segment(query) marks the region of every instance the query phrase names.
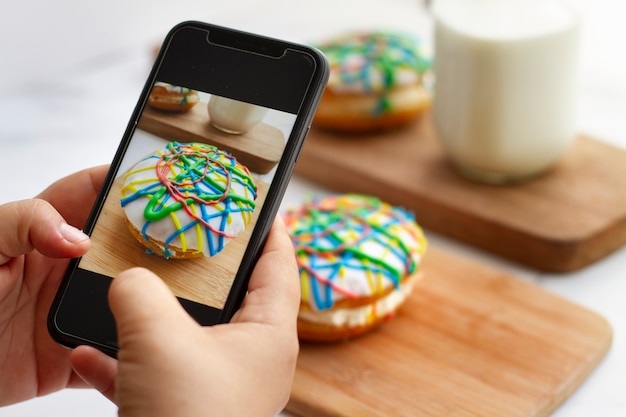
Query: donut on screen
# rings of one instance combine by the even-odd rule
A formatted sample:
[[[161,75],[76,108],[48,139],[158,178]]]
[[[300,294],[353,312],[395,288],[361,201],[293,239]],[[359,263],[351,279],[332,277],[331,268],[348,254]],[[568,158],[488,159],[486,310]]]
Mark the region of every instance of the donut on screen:
[[[170,112],[186,112],[199,102],[199,97],[198,92],[192,89],[162,82],[156,82],[153,87],[148,99],[148,105],[159,110]]]
[[[257,188],[248,169],[230,154],[211,145],[200,143],[186,143],[170,142],[163,148],[147,156],[132,167],[124,176],[124,183],[121,189],[121,202],[131,234],[151,252],[167,258],[181,259],[205,256],[214,256],[224,249],[226,244],[244,230],[251,221],[256,204]]]

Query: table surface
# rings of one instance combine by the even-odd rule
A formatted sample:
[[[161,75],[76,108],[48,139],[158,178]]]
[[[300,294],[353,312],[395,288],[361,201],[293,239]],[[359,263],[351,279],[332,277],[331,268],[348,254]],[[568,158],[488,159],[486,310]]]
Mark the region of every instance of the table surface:
[[[51,182],[80,169],[110,162],[149,70],[154,46],[172,25],[186,19],[202,20],[302,42],[315,41],[344,30],[369,28],[404,30],[422,35],[426,42],[430,42],[431,20],[422,2],[405,0],[373,0],[267,1],[237,0],[215,6],[206,1],[188,0],[177,2],[175,11],[166,0],[139,1],[111,0],[105,3],[33,0],[6,0],[0,8],[0,52],[4,58],[0,73],[4,81],[0,86],[0,176],[0,203],[31,197]],[[597,416],[614,417],[626,415],[626,398],[623,394],[626,378],[626,304],[622,301],[626,290],[626,247],[583,269],[569,274],[551,274],[529,269],[428,231],[431,243],[442,249],[467,256],[538,284],[604,316],[614,327],[614,343],[606,358],[581,387],[554,412],[555,417]],[[580,10],[583,24],[579,78],[579,131],[626,150],[626,128],[622,122],[626,111],[626,59],[619,41],[626,38],[626,28],[621,20],[626,6],[610,0],[567,0]],[[66,390],[55,394],[0,409],[1,416],[111,416],[116,414],[116,407],[92,390]],[[290,184],[283,205],[298,204],[307,193],[321,190],[319,186],[295,177]]]

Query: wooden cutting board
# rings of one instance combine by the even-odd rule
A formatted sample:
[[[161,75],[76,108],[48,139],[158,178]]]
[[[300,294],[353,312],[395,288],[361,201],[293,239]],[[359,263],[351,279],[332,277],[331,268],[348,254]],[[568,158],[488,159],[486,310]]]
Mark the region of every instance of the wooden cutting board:
[[[279,161],[285,145],[285,139],[283,133],[275,127],[262,123],[241,135],[225,133],[213,127],[209,122],[209,117],[206,102],[200,102],[189,111],[185,113],[169,113],[156,110],[146,107],[139,122],[138,127],[158,136],[182,142],[199,142],[208,143],[231,153],[242,163],[248,167],[251,171],[262,174],[268,173]]]
[[[291,397],[287,407],[290,412],[306,417],[460,416],[527,417],[547,416],[584,380],[605,355],[611,345],[612,329],[605,319],[588,310],[550,293],[538,286],[508,275],[500,271],[431,247],[422,266],[427,276],[418,285],[397,316],[372,333],[345,343],[325,345],[302,345]]]
[[[475,183],[460,177],[449,167],[428,114],[405,128],[379,134],[347,136],[312,128],[296,167],[297,174],[340,192],[357,192],[378,196],[391,203],[404,206],[415,212],[418,220],[425,227],[541,270],[562,272],[579,269],[605,256],[626,243],[626,152],[585,136],[578,137],[574,145],[556,167],[545,175],[529,182],[510,186],[492,186]]]

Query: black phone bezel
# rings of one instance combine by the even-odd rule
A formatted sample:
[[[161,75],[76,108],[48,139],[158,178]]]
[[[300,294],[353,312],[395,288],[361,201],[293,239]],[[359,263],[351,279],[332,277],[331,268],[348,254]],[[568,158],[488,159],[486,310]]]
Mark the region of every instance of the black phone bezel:
[[[87,234],[91,233],[137,125],[154,82],[158,80],[188,87],[296,114],[296,119],[244,255],[224,307],[220,310],[179,298],[184,308],[202,325],[211,325],[228,321],[239,307],[245,295],[250,274],[260,255],[266,237],[279,206],[328,78],[328,65],[323,55],[316,48],[202,22],[188,21],[175,26],[166,36],[131,117],[98,197],[84,229]],[[112,356],[116,356],[118,348],[114,319],[108,306],[107,293],[112,278],[77,268],[81,258],[72,259],[53,302],[48,317],[48,328],[51,335],[58,343],[70,348],[83,344],[91,345]],[[201,56],[197,48],[205,51]]]

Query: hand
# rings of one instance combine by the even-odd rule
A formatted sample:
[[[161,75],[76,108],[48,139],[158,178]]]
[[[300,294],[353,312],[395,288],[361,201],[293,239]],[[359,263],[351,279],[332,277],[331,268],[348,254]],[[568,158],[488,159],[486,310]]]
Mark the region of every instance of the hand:
[[[104,166],[80,172],[57,182],[39,195],[37,199],[27,200],[0,205],[0,406],[28,399],[67,387],[85,386],[83,382],[72,370],[70,363],[70,352],[53,341],[47,332],[46,319],[53,298],[70,258],[80,256],[86,252],[89,246],[89,238],[80,231],[104,179],[107,170]]]
[[[90,347],[80,346],[73,351],[72,362],[77,372],[89,383],[119,405],[119,416],[179,417],[207,415],[226,416],[275,416],[285,405],[288,400],[298,352],[296,322],[300,293],[297,268],[292,245],[282,220],[278,217],[270,232],[264,251],[255,268],[242,306],[230,323],[202,328],[185,312],[169,289],[158,277],[145,269],[133,269],[122,273],[113,280],[109,293],[109,302],[117,323],[120,348],[117,362]]]

